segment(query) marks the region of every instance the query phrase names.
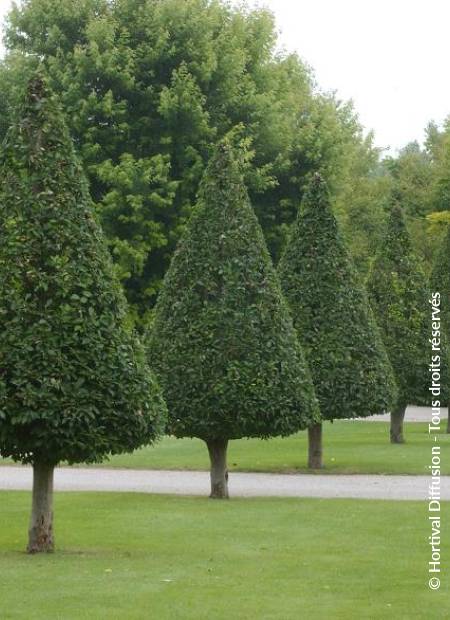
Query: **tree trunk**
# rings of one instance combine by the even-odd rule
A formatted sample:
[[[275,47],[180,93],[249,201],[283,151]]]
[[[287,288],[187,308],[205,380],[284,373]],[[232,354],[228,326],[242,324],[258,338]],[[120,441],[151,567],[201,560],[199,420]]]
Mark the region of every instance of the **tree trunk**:
[[[32,509],[30,522],[29,535],[29,540],[27,550],[28,553],[53,552],[54,548],[53,529],[53,482],[54,466],[40,463],[34,463],[33,468]]]
[[[406,406],[399,406],[391,412],[390,435],[390,439],[391,443],[396,444],[401,444],[405,443],[403,432],[403,423],[405,415],[406,410]]]
[[[450,434],[450,403],[448,403],[448,410],[447,427],[447,434]]]
[[[227,453],[228,440],[224,439],[206,440],[209,453],[211,465],[210,473],[211,481],[211,491],[210,498],[217,499],[229,499],[228,489]]]
[[[319,424],[315,424],[308,429],[308,443],[309,447],[308,462],[308,467],[311,469],[320,469],[323,467],[322,458],[322,423],[317,423]]]

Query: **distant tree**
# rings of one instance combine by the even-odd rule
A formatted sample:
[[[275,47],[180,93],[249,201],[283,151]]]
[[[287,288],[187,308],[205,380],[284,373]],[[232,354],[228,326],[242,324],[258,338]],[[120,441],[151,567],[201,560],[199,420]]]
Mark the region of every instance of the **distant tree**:
[[[338,221],[339,227],[345,243],[351,254],[356,267],[363,277],[367,276],[372,261],[380,242],[387,214],[387,208],[391,201],[392,183],[391,175],[386,172],[383,164],[379,162],[380,154],[371,145],[371,135],[358,148],[348,149],[346,171],[341,169],[338,183],[334,185],[332,193],[333,203],[333,211]]]
[[[53,550],[53,471],[58,462],[98,462],[109,453],[127,452],[152,441],[164,427],[165,406],[155,380],[148,368],[143,349],[125,325],[126,307],[120,287],[116,281],[105,241],[95,218],[86,183],[58,105],[38,73],[29,83],[24,103],[2,146],[0,160],[0,455],[33,465],[33,496],[28,548],[29,553]]]
[[[301,206],[289,240],[278,269],[283,292],[290,305],[300,342],[310,367],[323,418],[328,420],[361,417],[382,413],[387,410],[395,397],[395,384],[391,368],[365,292],[341,237],[331,207],[327,184],[317,173],[313,178]],[[309,468],[322,468],[322,424],[319,422],[309,428]]]
[[[444,239],[447,227],[450,223],[450,117],[448,117],[440,130],[435,124],[430,123],[427,129],[426,149],[431,159],[431,166],[433,174],[433,182],[429,192],[430,211],[427,215],[427,220],[429,225],[428,232],[432,242],[427,244],[429,253],[432,257],[432,250],[437,247],[442,243],[445,244]]]
[[[396,203],[392,208],[386,234],[373,265],[368,282],[369,295],[396,378],[399,391],[398,398],[391,415],[391,425],[390,434],[392,443],[404,443],[403,422],[407,404],[429,405],[429,373],[428,366],[431,354],[429,342],[430,332],[429,293],[427,280],[419,260],[414,253],[401,208]]]
[[[241,173],[239,161],[226,138],[218,146],[203,177],[198,204],[175,253],[156,306],[154,326],[150,338],[150,356],[165,393],[169,411],[169,432],[178,437],[198,437],[206,442],[211,460],[211,498],[228,498],[226,451],[229,440],[245,437],[287,436],[318,421],[319,414],[309,371],[298,343],[287,306],[285,302],[257,219],[251,207]]]
[[[443,243],[437,250],[434,262],[431,278],[431,284],[432,292],[438,292],[440,295],[440,307],[441,311],[439,315],[441,319],[442,330],[446,337],[447,348],[450,342],[450,226],[448,226],[447,232],[444,238]],[[450,433],[450,404],[447,397],[447,403],[449,410],[449,414],[447,422],[447,433]],[[442,373],[442,380],[446,383],[450,382],[450,377],[449,373]],[[447,392],[450,388],[447,384]]]
[[[411,218],[420,218],[429,213],[431,208],[430,200],[431,200],[430,192],[433,182],[432,159],[430,153],[416,142],[412,142],[401,149],[397,157],[386,158],[383,163],[386,168],[390,171],[394,181],[392,191],[394,198],[401,204],[405,216]]]
[[[430,135],[431,129],[429,128],[428,146],[431,155],[434,174],[434,182],[430,198],[433,212],[448,212],[450,209],[450,116],[444,124],[442,131],[438,131],[437,135]]]
[[[383,167],[390,173],[391,181],[391,193],[387,196],[388,202],[385,213],[389,214],[391,204],[396,201],[401,205],[408,228],[414,252],[423,260],[423,268],[429,270],[432,260],[431,244],[427,243],[427,224],[426,217],[434,210],[432,198],[435,184],[435,173],[431,155],[427,149],[422,147],[416,142],[412,142],[401,149],[397,156],[386,158],[383,162]],[[386,222],[383,222],[380,232],[379,244],[380,244]]]

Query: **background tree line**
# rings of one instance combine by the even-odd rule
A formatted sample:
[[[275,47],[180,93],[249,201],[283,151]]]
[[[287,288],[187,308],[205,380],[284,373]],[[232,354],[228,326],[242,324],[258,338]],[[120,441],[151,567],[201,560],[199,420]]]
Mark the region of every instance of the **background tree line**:
[[[365,137],[351,104],[338,101],[334,95],[319,93],[311,71],[296,55],[279,52],[273,14],[262,9],[246,10],[215,0],[88,0],[54,3],[49,0],[27,0],[10,12],[6,29],[7,55],[0,68],[1,138],[14,115],[18,96],[35,65],[44,62],[53,89],[59,94],[89,181],[90,188],[134,317],[145,320],[151,312],[174,248],[194,204],[200,180],[214,144],[236,126],[241,126],[234,139],[247,145],[246,184],[273,258],[277,262],[311,172],[320,171],[331,188],[337,212],[359,267],[365,270],[376,246],[389,200],[390,180],[380,164],[380,151],[373,146],[372,136]]]
[[[214,144],[238,124],[241,128],[235,138],[249,146],[245,181],[275,263],[279,258],[311,172],[321,171],[330,186],[337,216],[358,268],[366,276],[381,239],[391,200],[396,198],[404,209],[415,250],[424,257],[427,269],[432,265],[432,244],[427,243],[427,234],[440,235],[450,218],[450,124],[447,120],[442,129],[430,123],[424,147],[412,142],[395,157],[382,157],[382,152],[374,146],[372,134],[365,137],[351,104],[319,91],[311,71],[297,55],[279,52],[274,16],[265,9],[248,10],[215,0],[67,0],[57,3],[46,0],[26,0],[10,11],[4,35],[8,52],[0,67],[0,138],[4,137],[17,105],[17,98],[39,61],[45,64],[52,88],[60,94],[71,132],[79,151],[109,245],[135,319],[145,321],[150,315],[174,248],[194,204],[199,184]]]

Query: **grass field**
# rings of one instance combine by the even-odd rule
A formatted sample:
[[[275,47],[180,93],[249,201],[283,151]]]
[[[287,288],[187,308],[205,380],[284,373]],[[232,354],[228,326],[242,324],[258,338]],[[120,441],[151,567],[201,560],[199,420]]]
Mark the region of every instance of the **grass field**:
[[[332,423],[324,423],[324,473],[428,474],[431,445],[427,423],[410,423],[406,425],[406,435],[407,443],[403,445],[390,445],[389,440],[389,424],[382,422],[340,421]],[[229,455],[229,470],[240,471],[296,472],[306,471],[307,447],[307,436],[305,432],[283,439],[279,438],[267,441],[255,440],[240,440],[230,442]],[[115,456],[103,465],[107,467],[164,469],[209,469],[209,464],[206,446],[202,441],[194,439],[179,440],[167,437],[154,447],[144,448],[131,454]],[[443,433],[440,439],[443,454],[450,451],[450,435]],[[450,475],[450,459],[442,459],[442,474]]]
[[[29,557],[24,552],[30,495],[22,492],[2,492],[0,496],[0,614],[1,620],[229,620],[290,620],[415,619],[434,620],[448,618],[449,579],[445,577],[440,591],[432,592],[427,586],[428,524],[425,503],[337,500],[258,499],[218,502],[197,498],[180,498],[131,494],[56,494],[56,551],[54,555]],[[444,524],[450,521],[450,504],[445,504],[441,515]],[[442,548],[450,547],[450,529],[445,527]]]
[[[321,473],[428,474],[431,444],[426,423],[407,423],[406,428],[407,443],[403,445],[390,445],[389,440],[389,424],[382,422],[339,421],[332,424],[327,422],[324,425],[324,458],[325,468]],[[256,440],[240,440],[230,442],[229,455],[229,470],[235,471],[299,472],[306,471],[307,445],[307,433],[301,433],[284,439],[279,438],[266,441]],[[202,441],[195,439],[178,439],[167,437],[153,447],[147,447],[130,454],[116,456],[103,463],[103,467],[113,467],[145,469],[178,469],[205,470],[209,468],[207,449]],[[440,439],[443,454],[450,449],[450,435],[443,433]],[[442,459],[442,474],[450,475],[450,459]],[[5,465],[12,461],[0,461]]]

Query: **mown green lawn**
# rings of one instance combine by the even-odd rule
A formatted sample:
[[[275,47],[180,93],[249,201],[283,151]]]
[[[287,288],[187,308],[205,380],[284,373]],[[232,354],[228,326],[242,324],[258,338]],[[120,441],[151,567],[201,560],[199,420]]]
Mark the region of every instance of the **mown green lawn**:
[[[447,618],[450,594],[448,573],[443,575],[441,591],[428,590],[428,523],[425,503],[341,500],[251,499],[216,502],[206,499],[132,494],[58,493],[56,497],[56,535],[58,550],[54,555],[29,557],[24,552],[30,495],[22,492],[2,492],[0,498],[0,619],[5,620],[192,620],[266,620],[439,619]],[[442,548],[450,549],[450,529],[444,526]],[[450,502],[443,505],[443,524],[450,522]]]
[[[406,425],[406,435],[407,443],[403,445],[390,445],[389,440],[389,424],[382,422],[340,421],[332,423],[324,423],[324,456],[325,472],[336,473],[429,474],[430,452],[432,443],[428,434],[428,424],[412,423]],[[307,434],[304,432],[287,438],[278,438],[266,441],[258,440],[240,440],[231,442],[229,450],[229,470],[242,471],[295,472],[306,471],[307,453]],[[201,440],[178,439],[166,437],[157,446],[141,449],[132,454],[116,456],[103,465],[107,467],[166,469],[209,469],[209,462],[206,447]],[[450,451],[450,435],[442,433],[440,440],[443,454]],[[442,474],[450,474],[450,459],[442,459]]]
[[[327,422],[324,425],[324,457],[325,467],[323,473],[429,474],[429,470],[431,443],[426,423],[407,423],[406,428],[407,443],[403,445],[390,445],[389,440],[389,424],[381,422],[339,421],[332,424]],[[266,441],[256,440],[240,440],[230,442],[229,455],[229,470],[240,471],[296,472],[306,471],[307,447],[307,436],[304,432],[284,439],[279,438]],[[141,449],[131,454],[116,456],[100,465],[104,467],[205,470],[209,467],[208,456],[205,444],[197,439],[177,439],[167,436],[155,446]],[[442,433],[440,440],[443,454],[450,451],[450,435]],[[442,458],[442,474],[450,474],[450,459]],[[3,464],[12,463],[4,460]]]

